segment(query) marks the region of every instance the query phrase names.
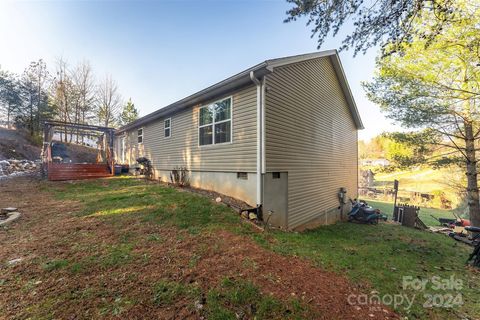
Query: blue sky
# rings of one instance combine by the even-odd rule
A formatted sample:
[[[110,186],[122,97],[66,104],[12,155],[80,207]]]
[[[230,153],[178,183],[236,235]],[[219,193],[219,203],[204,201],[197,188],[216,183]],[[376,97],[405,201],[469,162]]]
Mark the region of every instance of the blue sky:
[[[144,1],[126,2],[122,1],[9,2],[0,2],[0,68],[19,73],[33,60],[43,58],[53,71],[55,59],[61,56],[73,65],[84,59],[90,61],[97,78],[102,78],[108,73],[117,81],[122,95],[126,99],[131,97],[141,114],[144,115],[267,59],[316,51],[316,39],[310,38],[310,30],[303,21],[285,24],[283,20],[289,5],[284,0],[270,1]],[[342,62],[366,128],[360,132],[360,139],[367,139],[383,131],[392,129],[390,122],[381,115],[378,107],[367,100],[359,82],[372,78],[376,52],[374,48],[366,54],[353,57],[353,51],[341,52]],[[335,38],[330,37],[321,50],[338,48],[342,39],[341,35]]]

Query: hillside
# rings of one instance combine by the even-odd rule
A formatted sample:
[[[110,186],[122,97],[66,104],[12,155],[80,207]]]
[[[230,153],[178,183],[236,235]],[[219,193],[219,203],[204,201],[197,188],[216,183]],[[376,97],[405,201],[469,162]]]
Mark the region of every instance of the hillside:
[[[12,159],[21,160],[27,160],[34,161],[40,159],[41,152],[41,148],[34,143],[27,133],[19,130],[12,129],[8,129],[0,127],[0,160]],[[71,162],[76,163],[96,163],[97,150],[98,149],[79,145],[66,143],[62,150]]]
[[[398,171],[386,173],[377,172],[374,176],[374,187],[381,190],[385,188],[392,189],[394,180],[399,180],[399,197],[411,197],[413,192],[437,196],[441,194],[450,205],[446,207],[441,207],[439,200],[435,201],[429,201],[423,204],[428,206],[441,208],[456,208],[463,205],[460,194],[465,184],[464,175],[460,168],[454,167],[438,169],[427,167],[419,167],[404,171]]]
[[[27,136],[24,132],[18,130],[12,129],[8,129],[0,127],[0,160],[10,159],[25,160],[35,160],[40,159],[40,155],[41,151],[40,147],[35,145]]]

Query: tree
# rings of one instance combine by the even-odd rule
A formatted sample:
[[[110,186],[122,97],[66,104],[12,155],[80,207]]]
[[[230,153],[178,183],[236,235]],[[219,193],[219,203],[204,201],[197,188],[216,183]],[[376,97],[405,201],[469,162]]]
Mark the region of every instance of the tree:
[[[334,1],[320,0],[286,0],[294,6],[287,11],[287,17],[283,22],[291,22],[303,17],[308,17],[306,26],[311,26],[312,37],[318,35],[318,50],[331,32],[336,36],[346,22],[353,18],[353,31],[344,38],[341,49],[354,48],[355,53],[364,52],[369,48],[378,44],[383,47],[388,43],[390,51],[398,46],[391,44],[402,44],[410,41],[415,37],[426,39],[426,44],[432,41],[449,22],[457,20],[459,13],[454,6],[455,0],[405,0],[401,1],[383,0],[372,1],[356,0],[338,0]],[[422,19],[426,15],[434,15],[435,19],[431,21],[431,27],[427,30],[418,27],[415,22]]]
[[[430,156],[431,156],[433,151],[430,147],[430,144],[425,141],[432,141],[432,137],[429,130],[416,132],[394,132],[381,134],[385,140],[385,152],[386,158],[390,160],[396,166],[400,168],[406,168],[417,165],[425,164]]]
[[[43,121],[51,116],[48,103],[48,96],[46,90],[47,81],[49,74],[47,70],[46,64],[41,58],[40,60],[32,62],[30,64],[24,72],[21,79],[21,89],[23,96],[24,105],[22,106],[25,124],[29,131],[31,136],[38,135],[41,129]]]
[[[100,124],[106,127],[112,126],[116,126],[116,119],[118,119],[119,110],[121,105],[121,97],[118,91],[117,83],[113,80],[111,76],[107,75],[103,81],[98,87],[97,92],[97,113],[99,124]]]
[[[22,103],[21,95],[19,85],[19,83],[14,74],[3,71],[0,71],[0,104],[1,110],[5,112],[6,116],[6,120],[7,128],[10,128],[12,119],[20,110]]]
[[[364,86],[371,101],[378,103],[388,117],[397,121],[407,128],[428,130],[429,134],[422,136],[427,142],[451,149],[462,157],[467,179],[466,189],[470,218],[474,226],[480,226],[480,207],[477,177],[477,158],[476,154],[479,149],[480,131],[480,115],[478,108],[480,101],[480,69],[479,60],[480,44],[478,40],[480,16],[480,9],[476,6],[466,2],[457,5],[456,11],[461,10],[462,14],[455,22],[447,25],[437,34],[435,42],[427,45],[428,38],[414,36],[411,42],[402,44],[402,50],[377,60],[377,71],[373,81]],[[416,21],[417,27],[426,29],[427,34],[435,25],[435,17]]]
[[[61,57],[56,60],[56,75],[52,83],[52,90],[51,94],[54,105],[57,111],[57,115],[60,121],[67,122],[73,122],[74,120],[73,114],[72,112],[75,98],[74,93],[73,87],[73,83],[68,70],[68,65],[66,61]],[[67,128],[64,128],[64,141],[67,142],[67,137],[68,133]],[[62,133],[59,138],[63,141]],[[70,140],[72,138],[70,134]]]
[[[72,81],[72,92],[74,103],[74,122],[85,124],[94,117],[95,93],[95,86],[91,67],[88,61],[83,61],[76,66],[70,73]],[[77,131],[76,138],[76,142],[79,143],[79,131]],[[81,142],[84,143],[84,137],[82,134],[81,138]]]
[[[136,109],[134,104],[130,98],[123,108],[122,113],[121,111],[119,122],[122,126],[134,121],[139,118],[138,117],[138,110]]]

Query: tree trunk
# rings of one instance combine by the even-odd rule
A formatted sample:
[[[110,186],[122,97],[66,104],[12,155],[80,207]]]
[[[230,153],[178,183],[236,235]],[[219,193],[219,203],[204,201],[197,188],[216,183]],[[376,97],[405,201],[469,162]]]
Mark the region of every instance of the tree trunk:
[[[30,128],[30,136],[34,136],[33,119],[33,98],[31,93],[30,96],[30,106],[29,104],[30,118],[29,122]]]
[[[10,121],[11,105],[9,101],[8,105],[7,114],[7,129],[8,129],[12,128],[10,126]]]
[[[478,185],[477,176],[477,163],[475,151],[473,128],[471,122],[465,122],[465,133],[466,153],[467,159],[466,163],[467,187],[467,197],[470,219],[472,225],[475,226],[480,227],[480,202]]]

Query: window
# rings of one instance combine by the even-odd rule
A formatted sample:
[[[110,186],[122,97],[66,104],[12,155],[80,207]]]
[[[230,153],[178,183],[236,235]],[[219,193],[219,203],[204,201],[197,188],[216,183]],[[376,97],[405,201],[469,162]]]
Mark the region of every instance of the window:
[[[225,99],[217,101],[209,105],[201,107],[199,111],[199,146],[226,143],[231,142],[232,126],[232,110],[232,99],[230,97]]]
[[[137,140],[139,144],[143,143],[143,128],[139,129],[137,131]]]
[[[272,172],[272,179],[280,179],[280,172]]]
[[[169,118],[164,120],[164,136],[166,137],[170,137],[171,135],[171,118]]]
[[[237,172],[237,179],[249,180],[248,179],[248,173],[244,172]]]

